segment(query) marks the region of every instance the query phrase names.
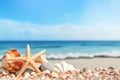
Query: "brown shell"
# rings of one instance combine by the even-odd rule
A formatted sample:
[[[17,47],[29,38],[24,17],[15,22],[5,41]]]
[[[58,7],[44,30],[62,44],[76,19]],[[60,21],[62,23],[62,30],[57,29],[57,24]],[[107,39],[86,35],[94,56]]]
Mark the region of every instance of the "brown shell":
[[[11,49],[7,51],[4,55],[2,59],[2,65],[4,69],[8,70],[8,71],[13,73],[20,69],[20,68],[22,64],[20,61],[7,61],[4,59],[8,59],[16,57],[20,57],[20,52],[18,50],[14,49]]]

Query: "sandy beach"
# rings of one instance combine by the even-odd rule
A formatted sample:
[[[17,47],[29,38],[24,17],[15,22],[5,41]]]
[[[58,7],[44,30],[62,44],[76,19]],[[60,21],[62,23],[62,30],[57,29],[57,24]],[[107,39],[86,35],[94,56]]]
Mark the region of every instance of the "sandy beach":
[[[29,69],[24,72],[22,76],[22,77],[17,78],[15,74],[10,74],[10,73],[5,71],[1,71],[1,74],[4,76],[1,76],[0,80],[9,80],[7,79],[14,80],[29,80],[27,79],[32,80],[120,80],[120,58],[105,58],[99,57],[101,58],[88,58],[72,59],[50,60],[49,58],[48,61],[54,64],[57,63],[66,62],[66,64],[70,64],[74,66],[72,67],[75,67],[75,70],[70,69],[72,70],[66,72],[65,73],[63,68],[63,71],[59,72],[51,71],[47,70],[43,70],[39,75],[35,72],[30,69],[29,71]],[[40,65],[38,62],[36,65]],[[65,65],[61,65],[64,66],[65,68]],[[67,68],[66,69],[67,71]]]
[[[120,66],[120,58],[82,58],[80,59],[70,59],[56,60],[48,60],[53,63],[54,63],[62,61],[66,61],[66,62],[71,64],[76,68],[82,69],[82,68],[86,67],[87,68],[91,68],[92,69],[97,67],[101,67],[105,68],[110,67],[110,66],[119,68]]]

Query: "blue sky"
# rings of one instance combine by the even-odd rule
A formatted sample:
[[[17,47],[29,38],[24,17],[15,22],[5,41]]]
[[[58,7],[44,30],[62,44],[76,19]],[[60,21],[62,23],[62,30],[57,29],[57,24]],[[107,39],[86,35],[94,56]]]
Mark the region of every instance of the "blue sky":
[[[120,40],[120,35],[119,37],[120,31],[120,1],[118,0],[0,0],[0,40]]]

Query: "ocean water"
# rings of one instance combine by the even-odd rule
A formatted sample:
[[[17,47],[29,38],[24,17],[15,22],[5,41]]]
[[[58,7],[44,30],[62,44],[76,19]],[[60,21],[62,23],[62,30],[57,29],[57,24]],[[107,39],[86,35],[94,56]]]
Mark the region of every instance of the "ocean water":
[[[19,52],[23,55],[25,54],[26,50],[26,45],[29,44],[31,48],[31,53],[33,54],[37,53],[42,50],[45,49],[46,49],[46,50],[45,54],[47,58],[61,59],[62,58],[72,58],[89,57],[102,56],[119,57],[120,55],[120,41],[0,41],[0,57],[2,57],[6,51],[12,48],[14,48],[18,50],[19,50]]]

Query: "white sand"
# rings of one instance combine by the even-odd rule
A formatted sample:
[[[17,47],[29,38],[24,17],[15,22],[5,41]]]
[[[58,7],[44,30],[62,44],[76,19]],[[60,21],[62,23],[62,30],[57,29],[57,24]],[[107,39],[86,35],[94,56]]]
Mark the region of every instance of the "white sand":
[[[71,59],[57,60],[48,60],[53,63],[54,63],[62,61],[66,61],[66,62],[71,64],[76,68],[80,68],[81,69],[85,67],[89,68],[93,68],[92,69],[96,67],[101,67],[106,68],[110,67],[110,66],[119,68],[120,66],[120,58],[96,58],[88,59],[90,58],[86,59],[87,58],[83,59],[84,58],[80,59]]]

